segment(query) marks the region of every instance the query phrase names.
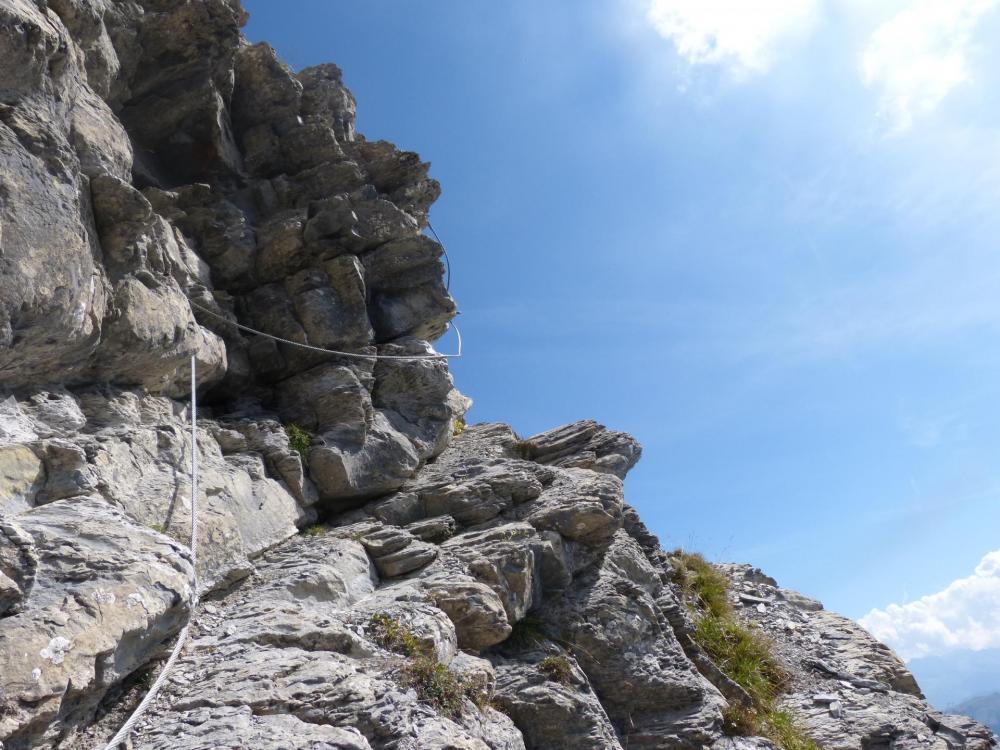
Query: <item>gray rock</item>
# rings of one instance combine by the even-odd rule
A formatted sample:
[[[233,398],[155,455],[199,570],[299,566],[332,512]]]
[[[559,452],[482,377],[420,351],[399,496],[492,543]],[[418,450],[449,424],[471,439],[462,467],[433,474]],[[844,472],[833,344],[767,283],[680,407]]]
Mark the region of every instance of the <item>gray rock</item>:
[[[15,524],[0,520],[0,587],[13,580],[20,591],[12,610],[7,596],[7,611],[0,622],[0,691],[5,707],[0,726],[5,748],[54,748],[60,736],[88,722],[105,694],[158,653],[187,620],[192,570],[185,548],[163,535],[137,525],[99,498],[80,497],[55,502],[20,514]]]
[[[360,543],[332,536],[300,537],[261,559],[252,584],[236,589],[213,606],[224,626],[221,633],[207,626],[207,609],[199,617],[191,650],[177,667],[180,674],[197,669],[198,680],[174,682],[144,721],[133,744],[137,748],[172,748],[175,736],[207,737],[219,747],[246,742],[248,731],[267,747],[298,747],[297,742],[321,743],[309,747],[452,748],[521,750],[524,746],[508,718],[487,708],[481,713],[471,701],[465,701],[462,716],[453,719],[439,714],[400,682],[399,672],[407,660],[369,639],[372,615],[389,616],[412,633],[443,664],[455,664],[454,675],[468,679],[471,690],[491,690],[492,669],[488,663],[456,653],[456,635],[450,620],[441,611],[392,586],[376,590],[377,577]],[[338,588],[303,586],[303,575],[344,583]]]
[[[406,530],[391,526],[378,528],[361,536],[359,540],[364,546],[367,552],[375,559],[395,553],[410,545],[416,538]]]
[[[184,407],[169,399],[131,391],[109,390],[75,394],[41,392],[21,401],[9,399],[30,429],[30,442],[0,445],[0,510],[13,515],[63,498],[98,494],[146,526],[168,532],[187,545],[190,516],[190,438]],[[250,559],[288,538],[314,518],[315,491],[303,472],[300,458],[289,449],[287,437],[276,420],[241,420],[229,423],[245,431],[222,431],[218,424],[206,419],[199,431],[199,470],[202,537],[198,568],[203,586],[208,590],[231,582],[250,571]],[[228,449],[224,451],[215,436],[220,434]],[[57,438],[38,439],[37,435],[61,435]]]
[[[235,740],[240,746],[262,750],[286,750],[290,748],[309,748],[313,750],[371,750],[371,745],[357,730],[312,723],[287,714],[255,716],[248,705],[193,709],[171,723],[151,726],[144,740],[144,746],[152,748],[169,748],[173,750],[203,750],[207,748],[232,747]]]
[[[456,523],[454,517],[444,515],[416,521],[408,525],[406,529],[415,536],[425,541],[440,543],[452,537],[456,529]]]
[[[5,748],[91,748],[111,734],[143,692],[141,676],[187,619],[191,591],[188,400],[190,357],[195,357],[200,395],[198,581],[211,600],[196,612],[188,647],[134,740],[137,748],[278,747],[506,750],[571,747],[775,750],[766,739],[722,737],[721,708],[747,697],[692,641],[693,620],[671,586],[671,562],[624,498],[622,480],[642,452],[634,438],[586,420],[520,440],[507,425],[475,425],[456,438],[469,405],[432,347],[458,310],[443,281],[442,246],[421,234],[440,188],[418,155],[355,133],[355,100],[333,64],[292,71],[267,44],[248,44],[239,31],[247,16],[236,0],[7,0],[0,9],[0,421],[0,740]],[[771,634],[794,675],[787,701],[825,748],[941,747],[989,750],[993,742],[979,725],[929,710],[911,676],[892,654],[855,627],[754,569],[729,567],[745,615]],[[376,634],[387,616],[409,635],[396,644]],[[432,699],[454,679],[462,691],[446,709]],[[292,421],[308,435],[293,448],[285,429]],[[319,512],[331,523],[297,535]],[[568,669],[552,672],[545,656],[565,658]]]
[[[591,689],[587,679],[571,657],[562,656],[572,667],[571,677],[565,684],[551,678],[537,667],[545,653],[540,653],[524,659],[514,660],[499,659],[496,665],[497,679],[497,699],[521,730],[527,750],[541,750],[551,748],[578,748],[590,750],[622,750],[622,746],[600,701]]]
[[[502,600],[489,585],[472,580],[468,576],[430,578],[423,582],[422,593],[449,617],[457,633],[458,643],[461,648],[476,652],[504,641],[512,631]]]
[[[791,676],[791,688],[782,703],[799,714],[808,733],[824,748],[868,748],[883,745],[899,748],[938,747],[993,748],[989,731],[967,720],[937,714],[927,704],[915,680],[897,656],[853,621],[822,609],[818,602],[777,586],[777,582],[746,565],[721,566],[729,576],[737,595],[764,598],[771,602],[762,613],[752,606],[740,610],[740,614],[769,636]],[[785,627],[788,621],[796,622],[793,631]]]
[[[623,479],[627,473],[637,462],[641,455],[641,447],[636,440],[626,433],[610,430],[592,420],[584,420],[535,435],[521,442],[519,448],[526,457],[539,462],[558,466],[587,468],[598,472],[611,473]]]
[[[523,618],[540,596],[542,583],[539,579],[540,561],[536,561],[536,557],[541,555],[539,539],[534,527],[525,523],[509,523],[476,532],[470,531],[450,538],[441,545],[442,553],[455,560],[480,581],[488,584],[501,598],[509,622],[513,623]]]
[[[388,578],[398,577],[422,568],[431,563],[438,555],[437,546],[419,541],[414,541],[401,550],[379,557],[375,558],[375,564],[381,576]]]
[[[14,443],[0,447],[0,511],[7,513],[16,513],[34,506],[35,498],[45,482],[45,469],[42,461],[31,448],[26,445]]]
[[[720,737],[723,698],[687,658],[674,631],[667,625],[661,601],[673,597],[636,542],[624,531],[618,531],[600,566],[577,577],[563,596],[550,598],[542,607],[542,617],[548,629],[559,634],[582,667],[624,743],[630,748],[659,747],[667,743],[692,747],[711,743]]]

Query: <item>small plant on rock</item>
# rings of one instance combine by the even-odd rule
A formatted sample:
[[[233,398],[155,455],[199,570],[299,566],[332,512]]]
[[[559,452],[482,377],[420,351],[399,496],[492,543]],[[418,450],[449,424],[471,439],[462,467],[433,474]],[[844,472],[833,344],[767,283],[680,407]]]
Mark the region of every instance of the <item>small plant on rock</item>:
[[[676,550],[669,556],[674,569],[675,580],[681,588],[685,601],[692,610],[708,612],[713,617],[724,617],[730,614],[731,608],[728,598],[729,586],[726,577],[700,554]]]
[[[17,711],[14,701],[12,699],[0,696],[0,719],[15,715]]]
[[[572,677],[572,666],[568,659],[562,655],[553,655],[545,658],[538,663],[538,668],[541,673],[545,675],[548,680],[565,685],[570,684]]]
[[[420,655],[408,660],[402,671],[402,682],[404,686],[414,688],[419,699],[431,705],[442,715],[451,718],[455,718],[461,715],[465,693],[460,681],[454,673],[435,658],[427,655]]]
[[[410,657],[425,655],[427,650],[414,633],[395,619],[383,613],[377,613],[372,616],[369,625],[369,635],[377,643],[388,650]]]
[[[695,619],[694,640],[724,674],[740,686],[750,699],[750,705],[742,705],[733,700],[723,714],[724,728],[730,735],[763,736],[772,740],[785,750],[819,750],[818,746],[806,733],[793,713],[780,707],[780,696],[787,690],[789,677],[774,653],[773,644],[759,631],[735,616],[729,600],[729,583],[725,575],[700,555],[677,550],[669,555],[674,571],[674,579]]]
[[[460,436],[465,430],[467,426],[466,419],[462,416],[458,416],[453,419],[453,426],[452,433],[454,437]]]
[[[430,648],[419,640],[414,633],[394,618],[384,613],[377,613],[370,618],[368,635],[382,647],[408,658],[400,671],[400,684],[405,687],[412,687],[421,701],[429,704],[445,717],[454,718],[461,716],[463,701],[468,692],[454,672],[439,662]]]
[[[317,523],[318,524],[313,524],[307,527],[302,531],[303,535],[312,537],[324,535],[328,530],[328,528],[325,524]]]
[[[467,687],[465,693],[481,712],[490,709],[502,713],[509,716],[508,708],[501,702],[496,695],[491,695],[488,691],[480,689],[470,691]]]
[[[307,460],[312,441],[311,435],[305,430],[294,423],[287,423],[284,428],[289,441],[289,447],[297,453],[303,460]]]
[[[533,444],[528,440],[517,440],[512,447],[514,455],[524,460],[532,460],[534,453]]]
[[[817,744],[808,736],[798,720],[791,712],[784,710],[773,710],[765,717],[762,734],[771,738],[784,750],[820,750]]]

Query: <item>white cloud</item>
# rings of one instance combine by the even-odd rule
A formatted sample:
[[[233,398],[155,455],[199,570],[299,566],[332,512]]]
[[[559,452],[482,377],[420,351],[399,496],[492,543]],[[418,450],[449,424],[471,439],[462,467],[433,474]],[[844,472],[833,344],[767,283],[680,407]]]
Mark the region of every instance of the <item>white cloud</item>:
[[[767,71],[772,63],[775,51],[779,44],[791,38],[803,36],[816,24],[820,9],[820,0],[662,0],[651,0],[646,15],[658,33],[674,43],[679,54],[692,64],[723,64],[740,73]]]
[[[865,84],[880,91],[880,113],[893,131],[898,132],[911,127],[914,118],[934,110],[951,90],[970,79],[968,56],[976,25],[985,14],[997,6],[999,0],[916,0],[905,7],[874,30],[861,56],[861,75]]]
[[[891,604],[884,609],[874,609],[859,620],[876,638],[892,646],[904,660],[940,654],[957,649],[978,651],[983,649],[1000,647],[1000,549],[986,555],[970,577],[957,580],[941,591],[904,605]]]

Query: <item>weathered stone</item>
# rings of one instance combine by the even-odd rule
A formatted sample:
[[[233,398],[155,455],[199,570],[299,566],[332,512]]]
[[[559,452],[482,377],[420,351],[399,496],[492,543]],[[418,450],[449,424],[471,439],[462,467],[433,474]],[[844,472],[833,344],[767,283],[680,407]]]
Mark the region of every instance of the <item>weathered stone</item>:
[[[562,596],[553,596],[541,606],[542,620],[563,638],[590,681],[623,741],[630,748],[657,748],[665,745],[691,747],[710,744],[721,735],[721,711],[726,701],[687,658],[678,639],[662,611],[660,598],[672,596],[637,543],[624,530],[617,532],[599,566],[581,573]]]
[[[387,578],[397,577],[417,570],[431,563],[438,555],[437,546],[418,541],[414,541],[401,550],[376,558],[375,563],[380,575]]]
[[[486,708],[482,715],[470,701],[464,701],[463,716],[451,719],[441,715],[398,683],[398,672],[407,659],[369,639],[374,616],[387,617],[413,634],[420,647],[470,680],[470,687],[489,691],[493,672],[488,662],[457,654],[455,629],[442,611],[414,597],[419,593],[404,586],[374,589],[377,578],[360,543],[331,536],[301,537],[261,559],[252,585],[235,590],[209,611],[206,605],[199,617],[190,654],[179,662],[179,675],[198,667],[197,681],[174,683],[140,727],[135,748],[168,748],[173,734],[196,737],[221,747],[244,746],[249,737],[259,737],[263,747],[300,747],[297,742],[310,742],[309,747],[365,748],[369,747],[450,748],[523,750],[519,735],[508,718]],[[303,575],[311,571],[328,581],[344,581],[336,590],[303,586]],[[247,723],[249,715],[268,719]]]
[[[302,86],[302,95],[301,114],[305,117],[312,117],[331,123],[338,139],[344,142],[354,141],[355,135],[355,124],[356,104],[353,94],[343,85],[341,69],[334,64],[329,63],[306,68],[298,73],[297,77]]]
[[[457,580],[453,579],[430,579],[424,585],[424,590],[429,599],[447,614],[457,630],[459,646],[464,649],[478,651],[501,642],[509,636],[512,630],[500,599],[489,586],[470,580]]]
[[[418,495],[411,492],[401,492],[390,495],[387,499],[376,501],[370,506],[370,514],[387,524],[400,525],[418,521],[423,515],[423,506]]]
[[[587,468],[598,472],[611,473],[623,479],[629,470],[634,466],[641,456],[641,445],[628,434],[610,430],[592,420],[584,420],[532,436],[519,444],[526,457],[539,462],[558,466]]]
[[[539,497],[542,492],[542,484],[529,468],[511,464],[477,466],[458,482],[441,487],[424,489],[419,492],[427,514],[431,516],[448,514],[461,524],[470,525],[484,522],[517,505]]]
[[[34,583],[38,565],[38,558],[32,537],[12,519],[0,513],[0,616],[17,613],[22,607]]]
[[[351,728],[340,728],[309,722],[287,714],[256,716],[248,705],[195,709],[178,716],[167,723],[151,726],[144,738],[142,747],[167,750],[199,750],[228,747],[235,741],[255,750],[286,750],[290,748],[309,748],[313,750],[371,750],[371,746],[361,733]]]
[[[598,698],[590,688],[586,678],[572,658],[561,655],[552,658],[565,660],[571,675],[565,684],[551,678],[538,668],[538,662],[548,655],[544,652],[535,652],[524,658],[513,660],[498,658],[495,666],[497,674],[496,699],[521,730],[527,750],[547,750],[559,748],[578,748],[590,750],[622,750],[622,746]]]
[[[535,546],[538,538],[534,527],[524,523],[513,523],[498,526],[482,531],[464,533],[450,538],[441,545],[442,552],[460,561],[466,571],[480,581],[490,586],[502,600],[509,621],[513,623],[523,618],[541,593],[541,582],[538,577]]]
[[[456,523],[454,517],[444,515],[413,522],[405,528],[415,536],[425,541],[440,543],[452,537],[456,530]]]
[[[294,534],[315,516],[268,469],[260,454],[253,452],[224,455],[207,428],[199,431],[199,501],[204,537],[198,559],[203,584],[208,588],[224,585],[250,572],[250,559]],[[85,440],[88,460],[103,494],[145,524],[168,531],[186,544],[189,540],[190,508],[190,432],[183,420],[172,416],[132,425],[126,434],[109,434]]]
[[[189,366],[194,356],[200,398],[198,579],[206,600],[190,625],[191,640],[134,739],[135,748],[297,747],[404,750],[522,750],[527,747],[776,749],[767,739],[723,737],[720,709],[748,697],[691,639],[695,623],[672,587],[671,561],[623,497],[622,479],[642,452],[635,439],[586,420],[520,440],[507,425],[460,426],[470,405],[431,346],[457,311],[445,285],[442,246],[421,234],[440,188],[419,156],[355,134],[355,101],[334,64],[292,71],[267,44],[249,44],[239,32],[247,16],[237,0],[9,0],[0,7],[0,452],[0,742],[6,748],[90,749],[110,737],[144,689],[142,676],[187,618],[191,592]],[[930,747],[994,750],[988,732],[971,722],[930,711],[906,667],[857,628],[752,568],[728,568],[744,616],[770,633],[791,673],[791,692],[782,699],[826,750]],[[434,702],[454,681],[459,689],[447,706]],[[319,511],[335,516],[299,536]]]
[[[360,537],[359,541],[364,545],[368,553],[376,558],[391,554],[399,551],[411,544],[415,540],[414,536],[407,531],[394,527],[387,527],[371,532]]]
[[[382,342],[405,336],[434,340],[445,332],[448,322],[457,311],[441,280],[444,268],[439,258],[442,252],[440,245],[421,235],[387,242],[363,256],[367,281],[371,296],[370,312],[377,337]],[[361,221],[375,221],[372,214],[361,211],[359,215]]]
[[[749,596],[770,601],[762,613],[755,607],[742,608],[739,614],[770,637],[781,660],[788,668],[792,682],[782,704],[799,714],[808,733],[823,747],[848,748],[871,748],[891,740],[893,747],[909,748],[926,747],[930,742],[945,747],[990,748],[992,740],[987,731],[965,719],[938,714],[929,708],[912,675],[891,650],[871,637],[862,627],[845,618],[822,609],[818,602],[781,587],[772,579],[747,565],[720,566],[727,573],[738,596]],[[786,626],[790,621],[796,625],[790,632]]]
[[[30,589],[19,603],[18,613],[0,620],[0,692],[7,708],[0,720],[0,732],[5,748],[53,748],[61,734],[89,721],[103,696],[133,671],[145,664],[184,623],[191,590],[191,564],[184,548],[162,535],[137,525],[99,498],[75,498],[55,502],[20,514],[17,525],[30,541],[30,549],[21,549],[34,561],[30,576]],[[1,539],[12,539],[9,527],[0,526],[5,532]],[[4,546],[0,543],[0,559],[8,559]]]
[[[22,444],[12,444],[0,447],[0,512],[11,514],[33,507],[36,494],[44,484],[45,472],[43,463],[31,449]]]
[[[578,469],[567,469],[553,483],[539,499],[522,507],[519,514],[535,527],[556,531],[566,538],[591,543],[597,543],[608,540],[621,525],[624,505],[621,482],[617,477]]]

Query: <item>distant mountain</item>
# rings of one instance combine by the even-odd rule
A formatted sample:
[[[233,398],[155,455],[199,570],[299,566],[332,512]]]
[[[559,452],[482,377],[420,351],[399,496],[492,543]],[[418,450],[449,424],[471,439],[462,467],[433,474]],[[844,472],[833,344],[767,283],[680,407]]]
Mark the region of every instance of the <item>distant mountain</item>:
[[[965,701],[949,708],[947,713],[955,713],[968,716],[988,726],[996,733],[1000,734],[1000,691],[987,695],[979,696]]]
[[[1000,649],[988,649],[979,651],[954,651],[938,656],[911,660],[907,665],[931,704],[940,709],[958,704],[973,696],[988,695],[1000,691]]]

